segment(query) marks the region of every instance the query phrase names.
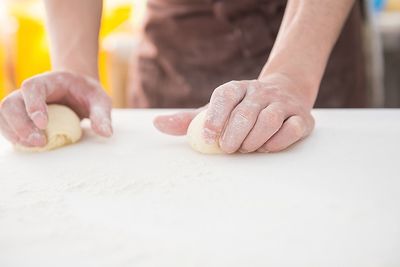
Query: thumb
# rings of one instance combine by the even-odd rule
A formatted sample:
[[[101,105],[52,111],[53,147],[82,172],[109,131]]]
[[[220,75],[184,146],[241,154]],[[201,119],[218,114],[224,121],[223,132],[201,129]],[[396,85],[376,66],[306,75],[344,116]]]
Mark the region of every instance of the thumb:
[[[189,126],[191,122],[194,118],[203,108],[195,110],[179,112],[171,115],[164,115],[158,116],[154,119],[153,123],[156,128],[163,133],[170,135],[180,136],[181,135],[185,135]]]
[[[111,120],[111,104],[108,98],[106,99],[101,101],[97,101],[95,102],[91,101],[89,111],[90,109],[90,113],[89,117],[91,122],[91,126],[94,132],[99,135],[105,137],[110,137],[113,133],[112,125]]]

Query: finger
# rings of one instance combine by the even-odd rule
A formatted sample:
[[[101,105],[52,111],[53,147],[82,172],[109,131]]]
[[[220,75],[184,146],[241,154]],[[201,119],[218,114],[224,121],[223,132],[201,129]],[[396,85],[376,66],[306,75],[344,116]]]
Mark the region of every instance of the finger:
[[[4,137],[10,141],[10,142],[14,144],[18,142],[19,140],[18,136],[16,135],[14,131],[12,131],[8,124],[1,114],[0,115],[0,131]]]
[[[216,89],[212,95],[209,106],[206,116],[205,121],[203,135],[206,141],[211,144],[215,142],[220,137],[233,109],[241,102],[244,97],[246,93],[246,87],[247,82],[243,81],[242,82],[232,81],[221,86]]]
[[[25,103],[26,111],[29,117],[33,122],[35,126],[42,130],[46,128],[48,123],[47,105],[46,102],[47,95],[46,91],[46,86],[43,81],[33,78],[24,82],[21,87],[21,91],[23,99]]]
[[[44,146],[47,142],[45,134],[37,128],[28,116],[26,112],[25,106],[22,97],[19,92],[11,95],[5,99],[2,105],[2,115],[9,127],[18,137],[21,144],[28,146]]]
[[[271,104],[266,108],[261,111],[254,126],[244,141],[241,147],[240,152],[245,153],[254,152],[266,143],[281,127],[283,123],[287,116],[285,111],[279,105],[275,104]]]
[[[234,153],[239,149],[249,133],[254,126],[257,120],[259,114],[264,107],[262,104],[258,103],[259,100],[257,100],[252,96],[246,96],[242,102],[233,110],[230,117],[222,136],[220,142],[220,146],[223,151],[227,153]]]
[[[112,108],[111,101],[108,96],[104,95],[98,95],[89,98],[89,106],[90,104],[89,111],[90,115],[89,116],[91,122],[91,126],[94,132],[101,136],[106,137],[110,137],[113,133],[111,118],[111,110]]]
[[[295,115],[297,116],[293,116],[286,120],[278,132],[267,141],[258,151],[261,152],[276,152],[281,151],[287,148],[301,139],[307,135],[308,135],[311,130],[309,130],[306,121],[302,117]]]
[[[164,115],[158,116],[154,119],[153,123],[156,128],[160,131],[166,134],[178,136],[186,134],[189,126],[191,122],[197,114],[205,108],[200,108],[200,109],[189,111],[180,112],[175,114],[169,115]]]

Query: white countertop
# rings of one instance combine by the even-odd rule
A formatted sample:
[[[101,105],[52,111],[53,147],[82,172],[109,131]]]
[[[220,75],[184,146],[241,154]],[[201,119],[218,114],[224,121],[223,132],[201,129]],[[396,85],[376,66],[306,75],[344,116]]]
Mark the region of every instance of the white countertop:
[[[207,156],[198,154],[190,149],[185,139],[161,135],[152,126],[151,121],[157,111],[117,111],[113,113],[115,134],[112,139],[106,140],[93,136],[88,129],[82,143],[44,154],[22,154],[16,152],[0,137],[0,267],[73,267],[85,266],[135,267],[154,266],[219,266],[261,266],[367,266],[392,267],[400,265],[400,110],[315,110],[317,126],[312,136],[288,151],[276,154],[228,155]]]

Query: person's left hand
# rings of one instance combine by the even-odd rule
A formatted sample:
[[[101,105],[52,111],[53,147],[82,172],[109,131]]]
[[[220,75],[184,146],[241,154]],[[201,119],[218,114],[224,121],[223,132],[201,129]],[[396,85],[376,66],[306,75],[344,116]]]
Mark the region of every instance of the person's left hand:
[[[314,120],[311,113],[314,100],[302,93],[307,91],[285,75],[270,75],[262,80],[238,81],[229,82],[217,88],[212,95],[207,112],[203,135],[209,143],[218,142],[222,150],[227,153],[234,153],[238,151],[242,153],[257,152],[277,152],[285,149],[310,134],[314,127]],[[159,116],[154,120],[155,127],[164,133],[172,135],[185,135],[191,121],[204,107],[195,111],[181,112],[173,115]]]

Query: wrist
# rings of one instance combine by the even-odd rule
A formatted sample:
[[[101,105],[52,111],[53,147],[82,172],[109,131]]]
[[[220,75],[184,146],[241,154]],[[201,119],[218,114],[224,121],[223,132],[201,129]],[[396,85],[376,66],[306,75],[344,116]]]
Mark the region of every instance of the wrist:
[[[55,71],[63,71],[72,73],[89,77],[96,80],[99,80],[99,73],[97,64],[97,60],[96,63],[84,62],[69,61],[59,62],[55,61],[52,65],[52,70]]]

